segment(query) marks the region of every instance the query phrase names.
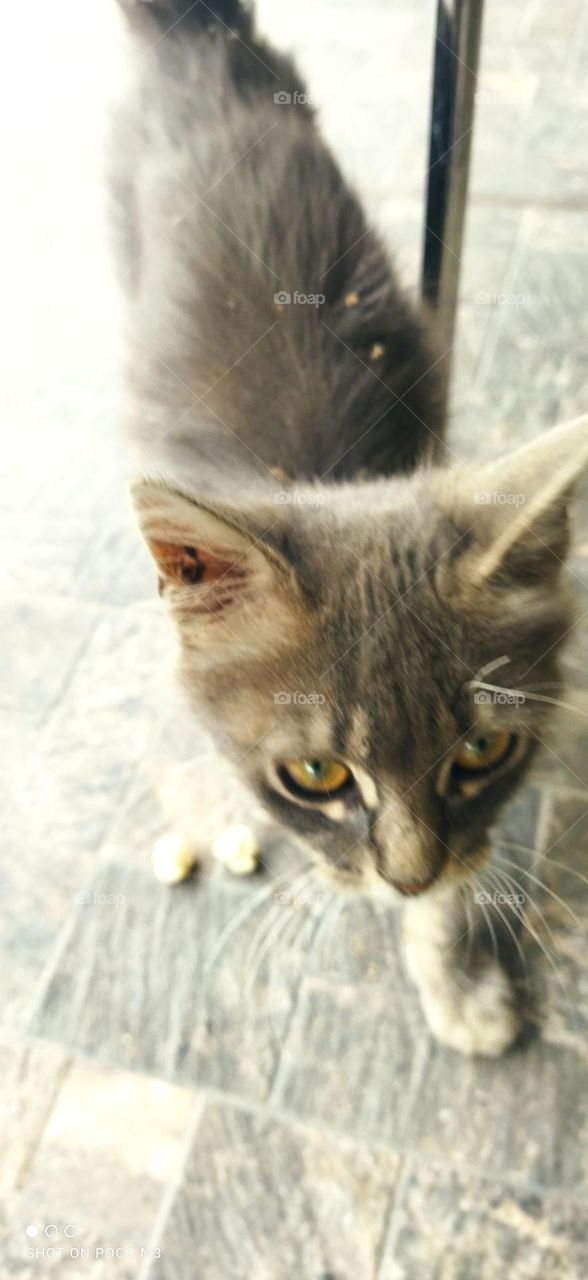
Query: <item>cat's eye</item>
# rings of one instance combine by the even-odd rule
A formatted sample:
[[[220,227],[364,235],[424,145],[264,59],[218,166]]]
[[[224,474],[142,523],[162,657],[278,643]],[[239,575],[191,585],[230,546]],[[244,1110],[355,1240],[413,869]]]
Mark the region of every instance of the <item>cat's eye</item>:
[[[513,740],[513,735],[505,731],[482,731],[465,739],[453,761],[454,768],[465,771],[470,774],[490,769],[501,763],[508,753]]]
[[[280,766],[280,773],[285,784],[295,792],[303,794],[308,797],[320,799],[329,798],[340,793],[350,785],[352,778],[350,770],[340,761],[332,759],[310,759],[287,760]]]

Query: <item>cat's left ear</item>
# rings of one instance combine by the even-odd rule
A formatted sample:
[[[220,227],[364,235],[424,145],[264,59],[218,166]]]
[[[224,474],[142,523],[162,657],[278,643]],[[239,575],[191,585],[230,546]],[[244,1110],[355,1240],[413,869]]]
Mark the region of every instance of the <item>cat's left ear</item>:
[[[530,443],[458,480],[459,504],[471,521],[471,537],[467,551],[460,558],[460,576],[467,578],[472,586],[546,583],[559,573],[568,548],[568,507],[574,483],[588,463],[588,414],[544,433]]]
[[[190,644],[213,656],[240,649],[245,653],[274,649],[286,643],[292,633],[298,594],[294,571],[285,559],[264,538],[277,523],[276,515],[254,530],[241,513],[210,509],[199,501],[176,491],[157,481],[139,480],[131,485],[131,496],[141,531],[157,567],[160,592],[183,628],[190,627]]]

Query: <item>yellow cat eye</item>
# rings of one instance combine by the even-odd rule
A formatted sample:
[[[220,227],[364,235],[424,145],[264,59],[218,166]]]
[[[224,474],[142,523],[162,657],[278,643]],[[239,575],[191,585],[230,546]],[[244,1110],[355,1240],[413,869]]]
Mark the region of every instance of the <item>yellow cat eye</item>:
[[[511,744],[512,736],[508,731],[481,731],[462,742],[459,752],[456,756],[453,763],[460,768],[473,772],[484,770],[492,767],[499,763],[506,755]]]
[[[281,768],[287,780],[291,782],[297,788],[313,796],[330,796],[339,792],[347,785],[352,776],[350,770],[338,760],[304,759],[286,761]]]

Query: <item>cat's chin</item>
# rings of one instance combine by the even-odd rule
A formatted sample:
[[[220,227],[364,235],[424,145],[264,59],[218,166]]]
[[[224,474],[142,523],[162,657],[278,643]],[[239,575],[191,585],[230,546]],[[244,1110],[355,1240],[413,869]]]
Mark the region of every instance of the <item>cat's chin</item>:
[[[399,905],[409,896],[415,896],[420,893],[426,894],[439,879],[435,876],[423,886],[405,888],[399,887],[391,881],[385,879],[373,868],[356,872],[344,872],[315,858],[316,865],[322,880],[332,889],[343,895],[353,897],[361,896],[376,897],[388,906]]]

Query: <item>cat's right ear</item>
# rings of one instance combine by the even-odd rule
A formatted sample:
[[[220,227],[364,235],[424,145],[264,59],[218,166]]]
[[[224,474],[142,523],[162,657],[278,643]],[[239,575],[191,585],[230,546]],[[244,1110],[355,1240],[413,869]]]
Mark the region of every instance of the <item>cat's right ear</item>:
[[[467,550],[455,559],[457,576],[464,586],[484,589],[502,585],[507,588],[542,586],[554,583],[560,572],[568,549],[568,510],[575,483],[588,463],[588,414],[549,430],[515,451],[476,470],[456,475],[450,483],[450,505],[459,508],[469,525]]]
[[[220,657],[228,650],[246,653],[268,651],[287,645],[301,609],[295,574],[290,565],[265,539],[270,529],[253,528],[247,518],[235,510],[210,509],[199,501],[155,481],[139,479],[131,487],[131,496],[141,531],[156,565],[160,592],[185,633],[189,628],[191,645],[198,649],[211,651]]]

